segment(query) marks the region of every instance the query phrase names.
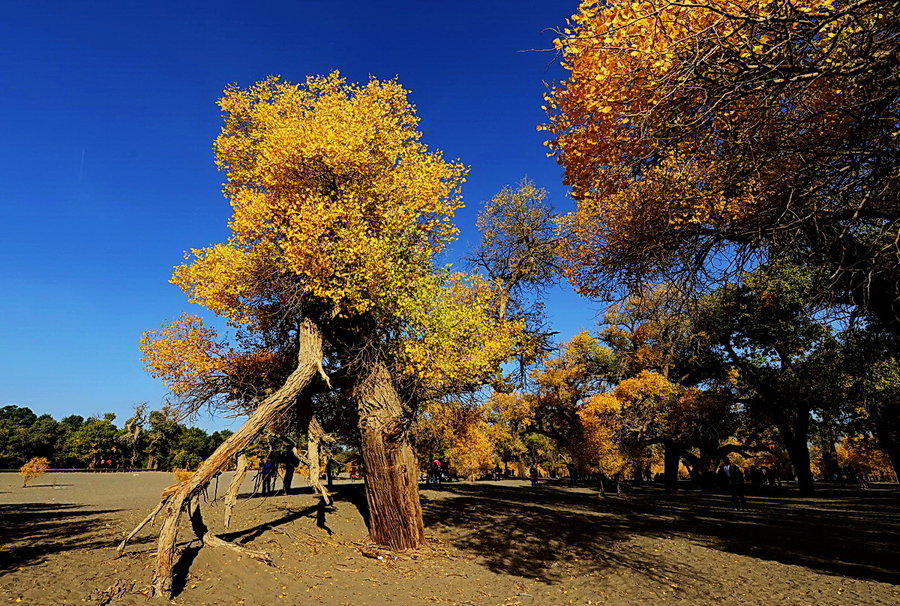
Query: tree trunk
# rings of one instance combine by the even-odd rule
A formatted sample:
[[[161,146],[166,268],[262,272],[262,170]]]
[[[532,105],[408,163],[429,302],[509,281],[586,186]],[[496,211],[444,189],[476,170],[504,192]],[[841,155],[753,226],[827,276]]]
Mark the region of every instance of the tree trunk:
[[[236,502],[239,491],[245,477],[248,464],[248,457],[244,454],[240,454],[237,459],[237,465],[234,475],[227,491],[224,503],[224,524],[225,528],[229,528],[232,517],[233,508]]]
[[[790,458],[797,477],[798,488],[802,494],[811,494],[814,489],[813,478],[810,467],[810,457],[808,443],[808,412],[805,419],[798,419],[793,427],[787,425],[786,419],[782,419],[776,424]]]
[[[167,596],[171,593],[178,525],[182,512],[195,496],[199,494],[217,472],[226,467],[237,454],[242,452],[274,421],[295,405],[301,392],[310,384],[317,373],[322,372],[322,337],[318,328],[311,320],[307,319],[301,323],[299,334],[300,348],[297,367],[278,390],[263,401],[242,427],[221,444],[211,456],[204,461],[189,479],[165,489],[162,496],[164,518],[160,532],[152,588],[153,595]]]
[[[319,422],[313,414],[309,420],[307,432],[307,452],[309,475],[309,482],[314,491],[320,495],[324,502],[330,505],[332,502],[332,498],[328,490],[322,485],[320,480],[321,470],[320,464],[321,458],[321,442],[326,437],[326,433]]]
[[[880,414],[875,417],[874,428],[874,432],[879,446],[888,456],[894,470],[895,475],[900,482],[900,424],[896,414],[893,418],[887,418],[888,414]]]
[[[678,472],[681,450],[678,445],[670,441],[664,442],[664,478],[665,492],[672,493],[677,491]]]
[[[379,360],[364,368],[366,374],[355,387],[353,395],[359,411],[359,425],[362,442],[362,452],[366,477],[366,492],[369,508],[370,537],[377,543],[396,549],[408,549],[417,547],[424,543],[424,528],[418,490],[418,468],[416,458],[409,441],[409,421],[385,363]]]

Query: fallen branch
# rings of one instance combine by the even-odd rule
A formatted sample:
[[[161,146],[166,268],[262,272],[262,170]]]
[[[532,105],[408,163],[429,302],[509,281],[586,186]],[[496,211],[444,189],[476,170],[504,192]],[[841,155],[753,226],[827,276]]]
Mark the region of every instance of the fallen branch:
[[[127,545],[147,524],[154,520],[165,505],[165,501],[161,501],[160,504],[125,537],[117,549],[117,558],[122,556]]]

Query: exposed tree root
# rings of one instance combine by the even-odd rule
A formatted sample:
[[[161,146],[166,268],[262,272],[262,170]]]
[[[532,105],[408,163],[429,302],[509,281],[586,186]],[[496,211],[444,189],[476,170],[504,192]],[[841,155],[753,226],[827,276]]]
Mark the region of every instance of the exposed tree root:
[[[226,541],[215,535],[209,534],[204,540],[204,544],[216,547],[226,548],[259,561],[269,564],[271,563],[271,557],[268,553],[248,548],[233,542]]]

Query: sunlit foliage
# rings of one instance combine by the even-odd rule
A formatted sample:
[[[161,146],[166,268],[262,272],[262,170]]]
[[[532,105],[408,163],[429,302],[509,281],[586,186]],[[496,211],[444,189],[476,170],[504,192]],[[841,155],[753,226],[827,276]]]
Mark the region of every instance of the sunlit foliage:
[[[20,468],[19,474],[23,480],[23,488],[27,486],[28,482],[44,474],[49,468],[49,461],[43,457],[35,457],[30,460]]]
[[[563,165],[579,207],[565,222],[574,237],[566,251],[569,275],[585,294],[603,294],[620,279],[630,283],[674,271],[691,278],[699,271],[720,275],[763,254],[776,255],[798,247],[811,261],[831,266],[834,285],[887,324],[898,321],[897,255],[896,164],[900,148],[896,59],[899,25],[895,1],[776,0],[771,2],[708,0],[692,3],[658,0],[615,3],[584,1],[556,42],[569,76],[548,94],[550,151]]]

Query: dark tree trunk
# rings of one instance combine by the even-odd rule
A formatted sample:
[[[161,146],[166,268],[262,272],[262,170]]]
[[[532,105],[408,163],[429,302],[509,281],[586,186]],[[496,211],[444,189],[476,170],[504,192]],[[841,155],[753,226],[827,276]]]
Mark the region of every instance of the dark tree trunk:
[[[671,493],[677,491],[678,469],[680,460],[681,448],[675,443],[671,441],[664,441],[664,484],[666,492]]]
[[[795,423],[791,425],[788,424],[786,415],[781,415],[776,424],[795,471],[800,492],[804,494],[812,493],[814,489],[813,478],[810,467],[810,457],[808,443],[809,414],[805,412],[799,413]]]
[[[900,418],[891,419],[886,419],[884,414],[876,416],[874,425],[875,435],[879,446],[888,456],[891,462],[896,478],[900,481]]]
[[[380,359],[364,369],[367,373],[356,386],[353,396],[359,411],[359,424],[366,477],[366,492],[369,508],[370,535],[375,542],[396,549],[408,549],[417,547],[424,543],[424,528],[418,490],[418,464],[409,440],[409,420],[386,366]]]

